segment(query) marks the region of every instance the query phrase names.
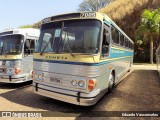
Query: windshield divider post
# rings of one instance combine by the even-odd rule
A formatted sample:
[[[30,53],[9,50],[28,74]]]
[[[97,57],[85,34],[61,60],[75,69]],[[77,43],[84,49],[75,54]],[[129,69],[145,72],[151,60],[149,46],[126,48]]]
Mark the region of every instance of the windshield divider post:
[[[63,20],[61,30],[59,44],[58,42],[58,47],[56,51],[57,54],[59,50],[59,49],[62,39],[62,35],[64,27],[64,22]]]

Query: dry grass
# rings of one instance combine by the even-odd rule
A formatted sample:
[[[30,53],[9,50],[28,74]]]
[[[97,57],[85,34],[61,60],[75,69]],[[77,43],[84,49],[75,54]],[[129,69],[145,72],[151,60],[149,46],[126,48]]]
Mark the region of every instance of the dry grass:
[[[136,35],[136,30],[140,23],[141,18],[141,14],[144,9],[151,9],[158,8],[160,5],[160,0],[115,0],[105,7],[98,11],[107,15],[116,22],[119,27],[132,39],[134,40],[134,39]]]
[[[132,14],[134,12],[135,8],[139,6],[140,7],[144,5],[145,4],[147,4],[148,0],[117,0],[113,2],[112,2],[107,6],[103,8],[98,12],[101,12],[107,14],[108,16],[115,20],[120,20],[124,18],[124,16]]]

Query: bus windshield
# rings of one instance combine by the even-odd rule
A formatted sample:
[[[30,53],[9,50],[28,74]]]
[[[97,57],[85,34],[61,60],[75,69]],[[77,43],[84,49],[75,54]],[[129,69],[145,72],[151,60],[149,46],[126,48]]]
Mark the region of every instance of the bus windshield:
[[[98,53],[100,41],[101,22],[97,20],[67,20],[65,21],[61,21],[44,24],[43,24],[41,28],[41,33],[38,42],[35,52],[49,52],[68,53],[68,52],[77,53],[94,54]]]
[[[9,35],[7,36],[1,36],[0,39],[0,55],[16,55],[21,54],[22,50],[23,40],[24,42],[24,37],[21,35]]]

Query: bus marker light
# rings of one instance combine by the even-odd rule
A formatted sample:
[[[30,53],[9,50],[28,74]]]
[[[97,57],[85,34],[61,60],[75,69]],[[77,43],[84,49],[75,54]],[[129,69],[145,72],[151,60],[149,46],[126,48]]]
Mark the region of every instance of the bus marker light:
[[[15,74],[19,74],[21,72],[20,68],[15,68]]]
[[[88,88],[91,92],[96,86],[96,81],[91,79],[88,81]]]
[[[36,72],[32,71],[32,81],[35,77],[35,73]]]
[[[108,66],[109,69],[113,69],[112,68],[111,64],[110,66]]]

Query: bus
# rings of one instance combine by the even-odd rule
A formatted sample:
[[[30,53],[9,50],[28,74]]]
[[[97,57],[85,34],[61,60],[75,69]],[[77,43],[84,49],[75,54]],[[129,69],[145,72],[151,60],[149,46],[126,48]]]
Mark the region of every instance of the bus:
[[[32,80],[33,62],[33,53],[35,46],[36,42],[38,39],[40,32],[40,30],[31,28],[25,28],[21,29],[10,29],[0,32],[0,83],[21,83]]]
[[[125,73],[130,70],[133,63],[134,43],[107,15],[101,13],[95,12],[80,12],[78,13],[71,13],[54,16],[49,17],[42,20],[42,24],[40,32],[40,36],[33,56],[33,82],[34,92],[43,96],[49,97],[58,100],[81,106],[90,106],[96,104],[99,99],[107,92],[111,92],[115,84],[117,84]]]

